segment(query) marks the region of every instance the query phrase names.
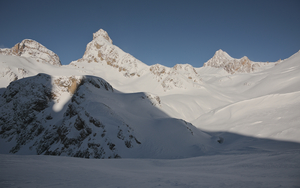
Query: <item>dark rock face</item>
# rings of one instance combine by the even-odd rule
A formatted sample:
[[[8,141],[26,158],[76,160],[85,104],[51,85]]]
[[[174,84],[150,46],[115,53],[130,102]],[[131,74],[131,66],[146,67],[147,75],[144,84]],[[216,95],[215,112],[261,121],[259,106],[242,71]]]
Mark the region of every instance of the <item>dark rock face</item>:
[[[11,153],[15,153],[19,151],[22,145],[25,145],[38,136],[45,130],[43,123],[44,116],[43,111],[45,109],[51,104],[52,100],[52,96],[51,85],[46,83],[52,78],[50,76],[41,74],[34,77],[26,78],[19,81],[12,82],[3,94],[1,98],[0,107],[1,105],[0,111],[1,117],[0,122],[1,128],[0,133],[2,138],[6,138],[9,140],[16,139],[16,144],[10,151]]]

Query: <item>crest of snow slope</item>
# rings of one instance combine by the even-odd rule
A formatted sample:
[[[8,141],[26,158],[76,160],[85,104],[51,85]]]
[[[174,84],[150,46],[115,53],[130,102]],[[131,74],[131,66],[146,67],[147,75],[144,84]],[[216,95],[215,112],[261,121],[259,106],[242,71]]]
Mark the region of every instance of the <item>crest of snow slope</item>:
[[[211,146],[210,136],[204,133],[185,121],[171,118],[154,106],[160,104],[157,97],[144,93],[126,94],[115,91],[107,82],[97,77],[85,76],[50,76],[42,73],[36,76],[25,78],[12,82],[5,90],[1,98],[0,118],[1,132],[1,153],[35,154],[62,155],[90,158],[133,157],[156,158],[180,158],[198,156]]]
[[[41,44],[33,40],[29,39],[24,39],[21,43],[17,43],[15,46],[10,49],[0,49],[0,54],[7,55],[11,55],[25,57],[29,58],[34,59],[38,62],[49,64],[57,66],[61,66],[60,60],[58,56],[53,52]]]
[[[256,72],[270,68],[276,65],[275,63],[270,63],[254,62],[250,60],[249,59],[249,58],[245,56],[240,59],[235,59],[230,56],[225,52],[220,49],[221,50],[216,51],[215,55],[203,65],[204,67],[208,66],[217,68],[221,68],[231,74],[238,73],[245,73]],[[279,60],[278,63],[280,62]]]
[[[234,76],[231,80],[225,80],[230,83],[226,87],[236,88],[237,92],[246,99],[225,106],[217,108],[201,116],[192,122],[196,126],[202,129],[213,131],[219,131],[236,133],[255,137],[276,139],[289,141],[300,142],[299,136],[300,132],[300,78],[300,51],[278,65],[271,69],[266,70],[259,73],[252,74],[248,76],[238,75]],[[242,89],[243,86],[247,89]]]

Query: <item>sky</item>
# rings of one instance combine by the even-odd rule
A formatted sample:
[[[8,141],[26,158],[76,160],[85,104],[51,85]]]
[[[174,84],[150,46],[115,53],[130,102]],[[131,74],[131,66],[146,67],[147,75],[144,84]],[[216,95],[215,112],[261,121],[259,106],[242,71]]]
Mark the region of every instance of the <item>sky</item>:
[[[253,61],[270,62],[288,58],[300,50],[300,0],[253,0],[249,1],[237,0],[137,0],[28,0],[0,0],[0,48],[10,48],[24,39],[31,39],[35,40],[54,52],[59,56],[62,64],[67,64],[82,57],[85,51],[86,46],[92,39],[92,34],[101,29],[107,31],[114,44],[148,65],[161,64],[170,67],[175,65],[188,63],[196,67],[200,67],[213,56],[216,51],[221,49],[234,58],[239,58],[246,56]]]

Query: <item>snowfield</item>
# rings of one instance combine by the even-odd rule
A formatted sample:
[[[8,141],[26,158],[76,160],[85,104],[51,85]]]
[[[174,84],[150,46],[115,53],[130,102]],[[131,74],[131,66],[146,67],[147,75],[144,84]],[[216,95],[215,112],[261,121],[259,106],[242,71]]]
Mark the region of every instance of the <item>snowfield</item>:
[[[0,187],[67,187],[107,187],[111,188],[140,187],[150,188],[157,187],[178,187],[187,188],[210,187],[226,187],[230,188],[235,187],[300,187],[300,176],[300,150],[291,152],[280,152],[260,154],[236,154],[224,155],[202,156],[193,158],[172,160],[144,159],[120,159],[110,160],[82,159],[66,157],[40,156],[0,155]]]
[[[0,187],[231,187],[300,187],[300,50],[289,58],[275,63],[252,62],[246,57],[236,60],[220,49],[203,67],[195,68],[188,64],[178,64],[171,68],[159,64],[148,66],[114,45],[105,30],[99,30],[88,45],[82,58],[67,65],[60,66],[59,59],[57,55],[43,47],[41,52],[36,46],[43,46],[32,39],[29,45],[21,47],[17,45],[11,49],[0,49]],[[51,63],[47,59],[56,60]]]

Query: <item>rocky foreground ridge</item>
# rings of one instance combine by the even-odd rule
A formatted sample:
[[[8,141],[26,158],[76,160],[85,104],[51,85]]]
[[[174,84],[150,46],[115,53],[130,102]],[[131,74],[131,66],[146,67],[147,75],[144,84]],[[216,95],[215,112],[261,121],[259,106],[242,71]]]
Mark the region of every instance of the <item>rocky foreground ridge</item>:
[[[193,156],[199,155],[202,151],[202,145],[209,140],[209,136],[195,129],[193,125],[182,120],[171,118],[163,115],[157,111],[155,106],[160,104],[159,97],[146,93],[124,94],[115,91],[111,85],[101,78],[90,76],[52,76],[45,74],[39,74],[32,77],[25,78],[12,82],[5,90],[0,99],[0,138],[1,144],[6,145],[1,152],[5,149],[7,153],[57,155],[88,158],[152,157],[157,158],[167,158]],[[137,116],[140,121],[135,120]]]

